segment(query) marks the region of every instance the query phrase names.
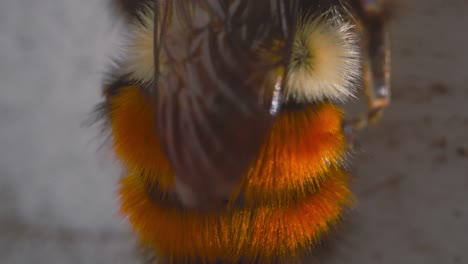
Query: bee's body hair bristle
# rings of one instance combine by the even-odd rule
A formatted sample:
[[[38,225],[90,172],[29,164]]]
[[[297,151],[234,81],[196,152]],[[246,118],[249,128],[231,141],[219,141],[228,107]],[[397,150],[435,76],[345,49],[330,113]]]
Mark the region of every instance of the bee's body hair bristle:
[[[350,23],[344,21],[342,16],[334,9],[319,15],[314,15],[306,14],[300,19],[294,42],[292,53],[293,60],[291,61],[287,78],[287,85],[285,95],[287,101],[309,102],[320,101],[327,99],[341,102],[353,96],[357,80],[360,75],[360,69],[359,46],[357,42],[357,38],[352,31],[353,27]]]
[[[139,10],[138,19],[130,23],[127,35],[125,36],[126,40],[125,52],[126,56],[123,61],[122,67],[122,71],[130,77],[133,80],[137,82],[141,85],[146,85],[153,82],[155,73],[154,50],[154,40],[153,36],[154,32],[154,12],[152,8],[147,7]]]
[[[140,13],[141,8],[146,8],[151,6],[154,5],[154,0],[111,0],[110,5],[111,3],[111,8],[114,14],[120,17],[124,17],[127,19],[132,20],[139,19]]]

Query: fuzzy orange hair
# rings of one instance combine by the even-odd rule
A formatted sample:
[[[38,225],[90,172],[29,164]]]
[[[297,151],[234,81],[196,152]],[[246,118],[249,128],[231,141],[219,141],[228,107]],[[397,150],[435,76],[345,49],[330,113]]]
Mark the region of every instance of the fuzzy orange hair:
[[[121,212],[126,215],[142,242],[152,248],[161,256],[175,263],[198,259],[203,261],[212,262],[222,259],[229,262],[241,259],[261,260],[261,263],[270,263],[275,260],[299,256],[305,248],[312,247],[329,227],[338,220],[344,206],[351,201],[351,194],[347,186],[347,173],[339,168],[345,153],[344,139],[341,127],[342,110],[334,104],[323,102],[300,110],[280,113],[256,160],[252,164],[242,183],[242,189],[245,200],[241,206],[235,206],[218,213],[203,213],[193,210],[183,209],[170,203],[166,203],[156,194],[169,191],[174,177],[169,164],[158,142],[153,109],[143,90],[135,86],[122,87],[112,101],[111,114],[114,145],[117,156],[129,170],[129,174],[120,181]]]

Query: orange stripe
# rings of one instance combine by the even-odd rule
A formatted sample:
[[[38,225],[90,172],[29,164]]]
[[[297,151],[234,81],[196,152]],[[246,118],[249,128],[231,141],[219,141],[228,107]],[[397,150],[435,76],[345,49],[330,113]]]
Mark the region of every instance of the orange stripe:
[[[298,198],[305,195],[320,184],[325,174],[332,166],[336,166],[341,160],[345,149],[345,144],[341,126],[342,112],[340,108],[329,103],[324,103],[299,111],[281,113],[278,118],[256,161],[252,165],[245,180],[246,188],[245,187],[247,201],[255,202],[262,198],[269,201],[276,200],[283,202],[293,197]]]
[[[345,146],[340,124],[342,113],[340,108],[330,103],[325,103],[296,112],[285,112],[279,115],[271,132],[260,152],[258,157],[253,163],[245,178],[245,193],[247,201],[265,200],[283,202],[293,195],[297,198],[305,195],[318,186],[325,173],[330,169],[330,165],[336,165],[342,158]],[[168,161],[161,149],[156,132],[153,108],[143,92],[136,86],[122,88],[120,93],[112,100],[112,124],[114,140],[114,147],[117,155],[132,172],[138,171],[143,174],[150,183],[158,182],[164,188],[169,188],[173,181],[173,174]],[[290,192],[294,189],[294,195]]]
[[[115,152],[119,158],[130,170],[129,175],[121,180],[120,196],[122,213],[127,216],[142,242],[152,247],[163,256],[178,259],[198,259],[214,261],[221,256],[234,260],[247,257],[253,260],[258,257],[268,263],[274,259],[284,257],[294,257],[307,247],[313,246],[320,237],[338,218],[342,210],[342,206],[350,201],[351,194],[347,187],[346,177],[345,173],[337,169],[344,153],[344,141],[341,125],[342,112],[340,108],[330,103],[323,103],[295,112],[284,112],[280,114],[258,157],[253,163],[244,179],[243,185],[247,206],[243,208],[234,208],[219,215],[205,215],[192,211],[182,211],[175,207],[170,207],[151,198],[147,191],[150,184],[158,183],[158,192],[165,192],[172,189],[173,175],[168,161],[161,149],[156,132],[153,108],[142,90],[135,86],[123,87],[112,100],[112,109],[111,113]]]
[[[168,161],[158,141],[158,137],[156,132],[153,108],[148,99],[140,88],[135,86],[122,87],[120,91],[112,100],[112,109],[111,113],[114,148],[117,157],[133,172],[137,171],[142,174],[151,183],[159,182],[163,187],[168,187],[173,181],[173,174]]]
[[[248,257],[252,259],[259,257],[267,263],[282,256],[295,257],[308,247],[313,246],[322,233],[327,232],[330,224],[337,220],[342,210],[342,206],[350,202],[350,192],[347,186],[347,178],[343,172],[337,171],[328,176],[322,184],[321,189],[297,204],[291,204],[284,208],[264,206],[254,210],[237,209],[219,214],[204,215],[195,211],[182,211],[178,209],[165,207],[151,198],[145,190],[145,185],[138,176],[132,175],[126,177],[121,180],[120,194],[122,205],[121,209],[123,214],[128,216],[133,227],[142,241],[151,246],[163,257],[200,259],[208,261],[215,261],[218,257],[227,256],[232,260]]]

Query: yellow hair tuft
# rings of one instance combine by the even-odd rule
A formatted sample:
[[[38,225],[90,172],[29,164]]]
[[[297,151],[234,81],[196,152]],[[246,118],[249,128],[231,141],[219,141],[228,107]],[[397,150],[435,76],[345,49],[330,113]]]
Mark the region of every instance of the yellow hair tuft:
[[[343,20],[340,14],[334,9],[319,16],[307,15],[300,19],[298,25],[296,35],[293,44],[291,60],[287,77],[287,81],[285,91],[285,97],[286,101],[305,102],[320,101],[326,99],[338,101],[343,101],[352,96],[354,92],[353,86],[360,75],[359,47],[357,43],[357,37],[352,31],[353,26]]]

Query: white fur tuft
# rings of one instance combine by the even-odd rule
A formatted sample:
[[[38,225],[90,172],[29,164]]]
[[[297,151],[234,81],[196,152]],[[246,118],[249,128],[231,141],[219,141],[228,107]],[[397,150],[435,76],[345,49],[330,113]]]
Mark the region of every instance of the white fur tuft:
[[[352,31],[352,26],[348,23],[334,10],[318,16],[306,16],[299,22],[296,35],[293,46],[291,61],[288,72],[285,93],[285,97],[286,101],[293,100],[297,102],[305,102],[318,101],[326,99],[332,100],[343,101],[354,95],[355,88],[355,84],[360,75],[360,59],[359,48],[356,35]]]
[[[326,99],[343,101],[354,95],[354,85],[360,74],[359,48],[356,35],[352,31],[352,27],[349,23],[344,22],[342,18],[336,11],[333,10],[318,16],[305,16],[299,21],[296,36],[294,41],[291,61],[286,79],[285,96],[286,101],[293,100],[297,102],[305,102],[318,101]],[[126,50],[126,57],[123,64],[125,73],[135,80],[144,84],[152,82],[154,77],[154,12],[150,7],[141,12],[139,21],[134,23],[129,30],[130,34]]]
[[[141,11],[140,16],[141,20],[132,24],[129,30],[130,34],[128,43],[127,44],[126,57],[124,65],[124,71],[133,79],[142,83],[149,83],[153,81],[155,68],[154,59],[154,11],[150,8]]]

